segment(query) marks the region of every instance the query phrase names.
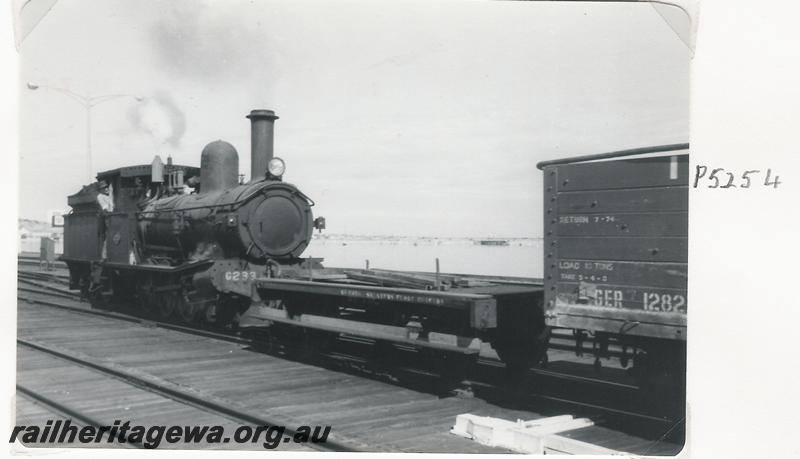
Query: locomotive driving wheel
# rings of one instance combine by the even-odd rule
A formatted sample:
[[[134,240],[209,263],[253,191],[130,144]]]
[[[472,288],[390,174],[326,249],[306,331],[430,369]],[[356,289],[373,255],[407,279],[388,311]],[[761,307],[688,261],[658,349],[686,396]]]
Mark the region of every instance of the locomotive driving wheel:
[[[88,278],[86,284],[86,297],[93,308],[106,309],[110,306],[110,301],[112,292],[111,287],[111,280],[108,273],[104,272],[102,266],[94,265]]]
[[[108,295],[104,294],[102,287],[102,285],[91,285],[88,289],[87,297],[92,308],[103,309],[108,309],[110,305],[110,300]]]
[[[149,315],[153,313],[155,309],[155,301],[153,295],[140,294],[138,297],[140,310],[146,315]]]
[[[81,277],[79,281],[79,286],[80,296],[81,300],[90,298],[89,297],[89,290],[90,282],[88,278],[89,277]]]
[[[148,279],[140,285],[137,294],[140,310],[147,315],[152,314],[155,310],[157,297],[154,291],[154,287],[151,279]]]
[[[158,310],[161,317],[165,319],[171,317],[177,306],[179,300],[178,296],[176,292],[166,292],[159,295],[158,300]]]
[[[216,321],[216,312],[217,308],[216,304],[218,299],[207,302],[203,309],[201,320],[207,324],[214,324]]]
[[[176,312],[179,318],[186,323],[190,323],[194,321],[197,316],[198,310],[195,306],[194,303],[190,302],[186,295],[181,292],[175,293],[176,301]]]

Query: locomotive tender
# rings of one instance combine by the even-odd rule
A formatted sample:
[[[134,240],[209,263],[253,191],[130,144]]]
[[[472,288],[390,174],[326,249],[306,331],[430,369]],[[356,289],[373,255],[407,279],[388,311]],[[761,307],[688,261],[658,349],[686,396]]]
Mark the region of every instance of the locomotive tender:
[[[73,211],[65,217],[65,260],[70,272],[70,288],[81,290],[95,306],[104,307],[133,299],[144,312],[189,322],[202,321],[266,330],[281,337],[351,337],[418,358],[430,357],[446,366],[475,361],[484,342],[490,343],[513,377],[520,377],[532,366],[545,364],[552,330],[572,330],[577,351],[590,338],[597,357],[608,356],[612,346],[625,367],[630,359],[646,380],[667,376],[671,384],[681,384],[685,373],[688,176],[688,155],[663,154],[689,148],[685,143],[539,163],[544,173],[544,279],[503,278],[454,274],[323,268],[318,259],[301,258],[315,228],[322,230],[326,221],[312,217],[313,201],[293,185],[283,182],[284,161],[273,157],[274,111],[254,109],[248,116],[251,122],[251,181],[241,184],[238,177],[238,154],[232,145],[218,140],[203,148],[200,168],[159,163],[115,169],[98,174],[97,179],[113,187],[113,212],[99,211],[96,182],[67,199]],[[195,191],[184,192],[187,184]]]

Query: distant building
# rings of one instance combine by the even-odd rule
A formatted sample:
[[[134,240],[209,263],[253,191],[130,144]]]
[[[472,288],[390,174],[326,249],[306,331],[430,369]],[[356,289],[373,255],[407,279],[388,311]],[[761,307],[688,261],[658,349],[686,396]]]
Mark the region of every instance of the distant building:
[[[32,220],[19,220],[17,247],[17,253],[26,252],[39,253],[41,245],[41,237],[47,237],[53,239],[55,243],[55,250],[57,255],[63,253],[63,228],[55,228],[51,227],[50,223]]]

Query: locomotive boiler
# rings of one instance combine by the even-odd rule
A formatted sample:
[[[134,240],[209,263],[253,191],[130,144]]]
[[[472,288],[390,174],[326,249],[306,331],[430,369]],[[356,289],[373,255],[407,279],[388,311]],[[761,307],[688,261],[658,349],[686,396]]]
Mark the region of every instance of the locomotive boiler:
[[[107,305],[113,297],[138,298],[143,308],[158,311],[164,318],[176,314],[188,322],[200,317],[207,320],[226,322],[247,308],[257,292],[236,290],[236,284],[226,283],[232,277],[250,277],[298,266],[304,261],[300,257],[310,241],[314,227],[324,228],[324,218],[314,220],[312,212],[313,201],[293,185],[282,181],[286,163],[273,155],[274,123],[278,117],[270,110],[253,110],[247,117],[251,122],[251,180],[245,184],[240,182],[237,150],[229,143],[219,140],[210,143],[201,151],[201,168],[162,163],[158,157],[149,165],[125,167],[97,174],[98,181],[67,199],[73,211],[65,217],[65,252],[62,258],[69,266],[71,287],[81,289],[94,304]],[[112,208],[98,214],[97,195],[105,186],[111,189]]]
[[[139,214],[138,224],[143,243],[150,253],[174,253],[183,260],[200,251],[208,252],[218,258],[242,258],[258,263],[268,260],[290,260],[298,258],[310,241],[313,223],[310,200],[296,187],[281,181],[284,167],[282,160],[272,156],[272,124],[277,118],[271,110],[255,110],[248,116],[252,123],[252,179],[246,184],[238,184],[238,155],[232,144],[219,140],[208,144],[202,151],[198,193],[177,195],[148,202]]]

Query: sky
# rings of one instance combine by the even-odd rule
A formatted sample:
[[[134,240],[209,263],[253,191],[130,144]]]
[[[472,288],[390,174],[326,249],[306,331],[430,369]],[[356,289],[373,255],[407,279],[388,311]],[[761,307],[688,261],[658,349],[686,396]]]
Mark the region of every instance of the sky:
[[[657,10],[647,3],[428,1],[333,1],[59,0],[20,45],[20,217],[45,220],[49,211],[68,209],[65,197],[89,182],[86,170],[86,109],[54,87],[93,97],[125,93],[91,108],[92,174],[121,166],[151,163],[154,155],[197,167],[203,146],[219,138],[231,142],[239,151],[241,172],[249,176],[249,110],[263,108],[276,110],[275,153],[288,164],[284,180],[293,183],[316,202],[315,215],[326,216],[328,232],[373,235],[504,237],[539,237],[542,233],[542,187],[538,161],[623,149],[689,141],[689,50]],[[37,83],[38,90],[28,90],[23,82]]]

